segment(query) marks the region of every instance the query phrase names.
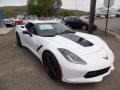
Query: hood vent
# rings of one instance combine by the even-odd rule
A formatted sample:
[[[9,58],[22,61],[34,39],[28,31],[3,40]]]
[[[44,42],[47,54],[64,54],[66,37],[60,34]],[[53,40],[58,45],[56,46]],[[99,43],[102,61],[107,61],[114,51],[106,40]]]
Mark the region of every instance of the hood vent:
[[[68,33],[70,34],[64,34],[60,35],[63,36],[63,37],[73,41],[83,46],[84,47],[89,47],[94,45],[94,44],[87,40],[72,33]]]

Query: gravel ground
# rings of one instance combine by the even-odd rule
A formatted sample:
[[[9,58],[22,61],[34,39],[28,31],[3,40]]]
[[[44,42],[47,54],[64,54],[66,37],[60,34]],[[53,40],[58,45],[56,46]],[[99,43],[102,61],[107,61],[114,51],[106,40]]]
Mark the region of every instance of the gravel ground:
[[[114,37],[110,35],[105,36],[103,32],[99,31],[98,31],[94,34],[97,35],[104,39],[106,41],[113,51],[116,57],[114,65],[115,65],[115,69],[109,76],[105,77],[103,81],[98,83],[86,84],[68,84],[61,82],[56,82],[50,79],[47,75],[41,63],[29,50],[25,48],[21,48],[16,45],[15,35],[14,31],[12,31],[7,34],[9,35],[4,35],[0,36],[0,90],[120,90],[120,78],[119,80],[120,72],[120,63],[119,59],[120,55],[120,40],[119,40]]]

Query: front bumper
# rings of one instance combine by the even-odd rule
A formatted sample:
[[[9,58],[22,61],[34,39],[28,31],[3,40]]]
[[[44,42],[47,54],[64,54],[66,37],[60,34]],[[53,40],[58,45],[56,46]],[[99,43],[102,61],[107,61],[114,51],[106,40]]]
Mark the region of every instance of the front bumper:
[[[106,66],[106,68],[105,67],[100,69],[92,70],[87,69],[85,72],[84,70],[82,71],[78,70],[70,71],[70,73],[67,73],[65,76],[64,74],[62,80],[63,82],[72,83],[93,83],[102,81],[104,77],[110,74],[113,69],[114,71],[114,66],[113,65],[109,66],[109,67],[108,71],[107,71],[96,76],[93,76],[88,78],[84,77],[86,76],[88,72],[94,71],[98,71],[101,70],[108,68],[108,66]]]

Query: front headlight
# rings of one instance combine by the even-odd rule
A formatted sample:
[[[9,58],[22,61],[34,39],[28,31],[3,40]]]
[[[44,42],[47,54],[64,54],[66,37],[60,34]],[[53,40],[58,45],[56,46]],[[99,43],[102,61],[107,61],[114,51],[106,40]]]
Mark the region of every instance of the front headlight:
[[[69,61],[73,63],[78,64],[86,65],[87,63],[78,56],[68,50],[60,48],[58,49],[63,56]]]

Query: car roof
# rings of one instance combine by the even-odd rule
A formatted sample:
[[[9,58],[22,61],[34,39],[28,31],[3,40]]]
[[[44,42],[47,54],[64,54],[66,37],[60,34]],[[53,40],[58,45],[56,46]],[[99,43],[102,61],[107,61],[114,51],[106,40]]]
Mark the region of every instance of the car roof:
[[[27,21],[28,24],[30,22],[35,24],[38,23],[59,23],[59,21],[51,20],[31,20]]]

